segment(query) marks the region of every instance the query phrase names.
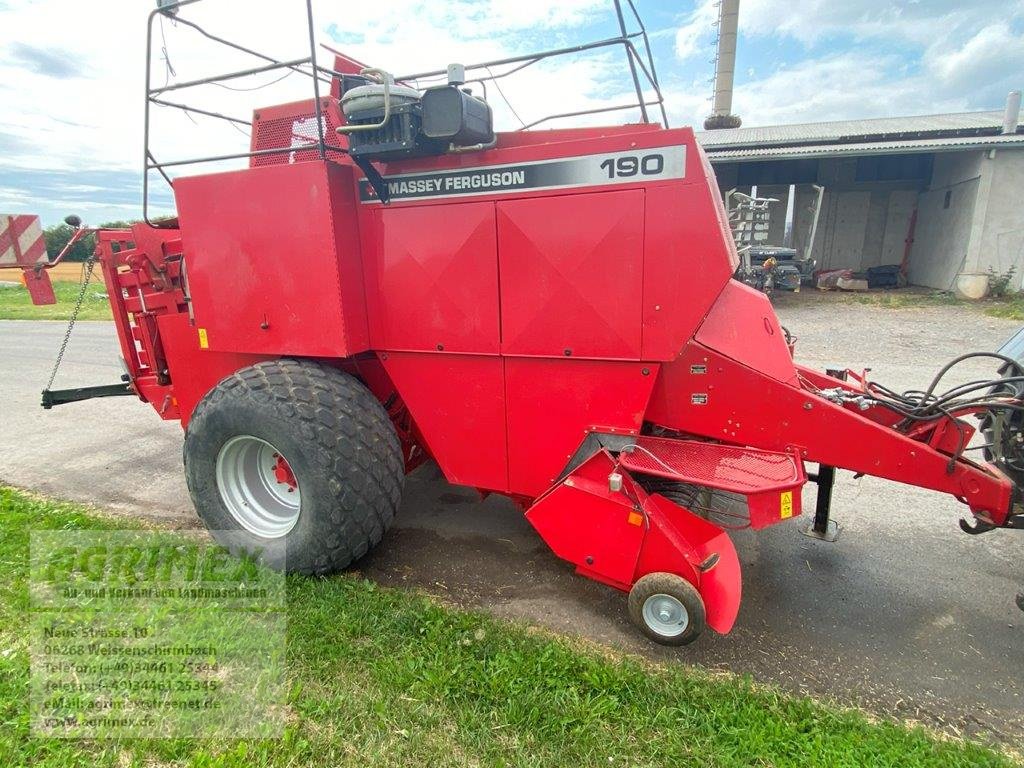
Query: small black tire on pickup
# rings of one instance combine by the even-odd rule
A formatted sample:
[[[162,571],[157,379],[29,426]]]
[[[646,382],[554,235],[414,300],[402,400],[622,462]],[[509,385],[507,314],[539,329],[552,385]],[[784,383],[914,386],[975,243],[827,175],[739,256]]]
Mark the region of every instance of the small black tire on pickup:
[[[198,515],[217,541],[235,553],[255,553],[271,568],[306,574],[327,574],[346,568],[380,541],[398,509],[404,480],[404,457],[395,429],[381,403],[355,378],[335,368],[308,360],[283,359],[258,363],[226,377],[199,402],[186,429],[184,447],[185,476]]]
[[[655,572],[643,576],[633,585],[628,597],[628,609],[632,620],[648,638],[662,645],[679,646],[691,643],[704,631],[706,624],[705,605],[697,589],[687,580],[677,575],[663,572]]]

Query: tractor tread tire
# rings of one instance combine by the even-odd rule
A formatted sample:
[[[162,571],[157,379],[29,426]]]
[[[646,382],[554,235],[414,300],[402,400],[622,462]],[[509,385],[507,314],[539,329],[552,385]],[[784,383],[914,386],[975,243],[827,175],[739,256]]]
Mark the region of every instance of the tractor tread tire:
[[[346,568],[380,542],[399,507],[404,479],[404,456],[393,425],[381,403],[355,378],[335,368],[308,360],[282,359],[255,364],[225,378],[199,402],[186,431],[184,451],[186,478],[196,509],[209,531],[230,531],[228,549],[245,549],[237,544],[240,539],[260,551],[268,565],[296,573],[326,574]],[[221,445],[236,434],[247,432],[267,441],[284,454],[299,481],[301,508],[295,528],[280,540],[263,539],[243,531],[222,502],[215,480],[216,458]]]

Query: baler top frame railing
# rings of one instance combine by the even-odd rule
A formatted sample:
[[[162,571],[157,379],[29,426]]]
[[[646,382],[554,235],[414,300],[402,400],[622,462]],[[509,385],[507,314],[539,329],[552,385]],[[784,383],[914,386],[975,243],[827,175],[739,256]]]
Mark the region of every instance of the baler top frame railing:
[[[330,80],[322,80],[321,74],[333,77],[341,74],[318,64],[313,21],[312,0],[305,0],[309,46],[309,56],[282,61],[208,32],[197,24],[177,15],[181,8],[194,4],[200,0],[180,0],[173,3],[162,3],[148,14],[147,29],[145,81],[143,183],[143,220],[151,226],[159,227],[161,223],[151,221],[149,214],[149,178],[152,171],[157,170],[171,187],[173,182],[164,170],[169,167],[249,158],[260,155],[284,154],[294,151],[295,147],[268,148],[243,152],[158,162],[150,149],[151,104],[155,104],[197,113],[238,124],[250,125],[250,121],[157,98],[164,93],[287,68],[311,78],[318,129],[316,141],[309,141],[309,148],[316,148],[321,159],[326,159],[327,150],[343,151],[341,147],[328,144],[325,137],[320,90],[321,83],[330,84]],[[265,65],[154,88],[151,82],[154,19],[172,16],[177,23],[192,28],[208,39],[265,61]],[[307,64],[311,69],[303,69]]]
[[[326,135],[321,86],[331,87],[333,79],[343,77],[342,73],[318,63],[313,17],[312,0],[304,0],[309,46],[308,56],[287,60],[280,60],[207,31],[199,25],[178,15],[178,10],[201,0],[181,0],[162,3],[149,14],[147,24],[145,83],[143,181],[143,220],[152,227],[169,226],[150,219],[149,213],[150,173],[157,170],[169,186],[174,186],[166,168],[290,153],[303,149],[315,149],[321,160],[330,160],[329,152],[346,153],[346,148],[329,142]],[[166,93],[274,71],[288,69],[311,78],[317,128],[315,137],[304,137],[304,144],[158,162],[150,147],[151,106],[155,104],[226,121],[236,125],[252,125],[248,120],[160,98]],[[466,82],[481,84],[486,98],[486,84],[512,75],[545,59],[622,45],[626,54],[636,100],[628,103],[553,114],[522,125],[519,130],[526,130],[553,120],[639,108],[643,123],[651,122],[648,107],[658,106],[662,123],[667,129],[668,120],[646,29],[633,0],[625,0],[638,29],[630,31],[621,0],[613,0],[620,35],[614,37],[562,48],[465,65],[465,71],[485,73]],[[157,87],[152,84],[152,64],[154,20],[171,17],[176,23],[190,28],[212,41],[266,62],[260,66]],[[443,77],[448,70],[433,70],[399,76],[395,79],[404,83]],[[654,90],[655,98],[645,96],[641,73],[648,86]],[[490,69],[509,66],[506,70],[494,74]],[[635,40],[642,41],[644,55],[638,49]],[[322,47],[338,56],[344,56],[328,46]]]
[[[633,0],[626,0],[638,28],[635,32],[629,32],[621,0],[613,0],[620,36],[578,45],[473,64],[464,66],[467,72],[481,70],[488,75],[469,79],[467,83],[479,83],[486,90],[486,84],[516,73],[547,58],[620,45],[625,50],[637,101],[625,104],[559,113],[549,115],[523,125],[519,130],[526,130],[551,120],[639,108],[643,122],[651,122],[647,107],[658,106],[660,111],[662,124],[668,129],[668,120],[646,29]],[[411,73],[395,78],[405,82],[413,82],[446,77],[447,69]],[[639,72],[643,74],[644,78],[655,93],[657,98],[649,100],[645,96]],[[490,68],[515,64],[520,65],[496,74],[491,73]],[[633,41],[638,39],[642,41],[645,53],[642,57]]]

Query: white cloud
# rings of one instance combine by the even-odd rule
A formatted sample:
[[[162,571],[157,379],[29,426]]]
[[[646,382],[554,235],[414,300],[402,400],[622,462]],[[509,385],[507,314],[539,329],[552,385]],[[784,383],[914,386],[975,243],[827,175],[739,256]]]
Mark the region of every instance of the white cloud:
[[[933,42],[925,52],[923,63],[926,70],[935,80],[939,88],[946,93],[999,90],[1004,93],[1010,87],[1024,86],[1024,33],[1014,33],[1004,20],[983,27],[959,45],[951,45],[945,40]]]
[[[743,117],[745,126],[999,107],[1008,90],[1024,85],[1024,0],[850,0],[846,2],[822,0],[743,0],[740,7],[740,50],[746,44],[766,47],[772,43],[801,59],[789,66],[767,61],[755,71],[748,71],[735,90],[734,111]],[[677,31],[677,56],[693,61],[699,51],[713,51],[713,37],[702,45],[682,42],[698,40],[692,33],[703,26],[702,16],[715,10],[713,3],[701,0],[693,14],[685,19]],[[703,116],[700,108],[685,118],[696,123]]]
[[[763,78],[741,84],[736,90],[734,101],[736,112],[744,117],[744,125],[767,125],[861,118],[890,115],[954,111],[962,106],[957,99],[937,96],[932,90],[922,87],[918,78],[892,79],[892,72],[899,67],[899,61],[893,57],[882,57],[854,51],[821,59],[811,59],[790,67],[779,69]]]
[[[745,34],[786,36],[810,45],[837,34],[848,34],[860,39],[874,38],[910,42],[920,45],[930,44],[940,37],[962,34],[965,30],[976,29],[994,19],[1004,19],[1024,9],[1024,0],[872,0],[847,0],[843,3],[832,0],[788,0],[784,4],[776,0],[742,0],[740,11],[740,25]]]
[[[700,55],[714,54],[712,42],[715,38],[717,33],[715,25],[718,18],[718,0],[699,0],[696,6],[676,32],[675,43],[675,53],[679,59],[685,61]]]
[[[0,91],[5,107],[0,116],[0,178],[7,168],[72,169],[86,167],[133,170],[141,167],[145,20],[153,4],[134,0],[100,5],[69,0],[16,0],[0,7],[0,27],[15,33],[0,43]],[[452,61],[470,62],[507,56],[544,47],[529,34],[535,28],[576,40],[575,27],[599,14],[611,15],[608,0],[563,0],[557,3],[505,0],[424,3],[417,0],[389,0],[383,12],[380,3],[316,3],[318,37],[366,62],[398,72],[442,68]],[[598,51],[570,61],[542,62],[501,83],[503,92],[526,122],[554,112],[589,109],[627,97],[630,92],[620,52]],[[199,3],[181,12],[210,31],[279,58],[299,58],[308,52],[302,2],[261,3],[257,13],[239,13],[239,5],[226,2]],[[227,52],[182,25],[164,19],[154,33],[153,84],[174,83],[253,65],[252,58]],[[248,150],[247,131],[221,122],[154,107],[151,124],[151,145],[162,160]],[[275,72],[214,87],[165,94],[165,98],[248,120],[254,107],[310,98],[309,80],[295,75],[259,91],[232,91],[274,81],[281,75]],[[45,73],[59,71],[60,60],[25,61],[34,53],[16,40],[32,38],[45,28],[46,52],[59,51],[74,71],[58,78]],[[519,125],[493,85],[488,91],[500,127],[512,129]],[[358,42],[333,43],[326,31],[332,25]]]

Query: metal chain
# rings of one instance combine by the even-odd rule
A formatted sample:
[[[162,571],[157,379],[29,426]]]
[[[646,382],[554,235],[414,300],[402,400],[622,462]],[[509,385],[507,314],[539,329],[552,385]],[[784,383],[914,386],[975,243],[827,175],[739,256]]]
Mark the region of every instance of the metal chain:
[[[83,304],[87,288],[91,280],[95,264],[95,252],[89,256],[84,264],[85,271],[75,305],[61,345],[59,350],[45,390],[49,391],[53,384],[70,340],[71,334]]]

